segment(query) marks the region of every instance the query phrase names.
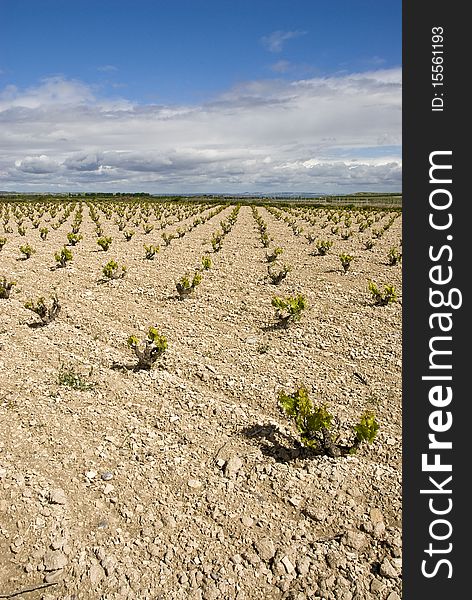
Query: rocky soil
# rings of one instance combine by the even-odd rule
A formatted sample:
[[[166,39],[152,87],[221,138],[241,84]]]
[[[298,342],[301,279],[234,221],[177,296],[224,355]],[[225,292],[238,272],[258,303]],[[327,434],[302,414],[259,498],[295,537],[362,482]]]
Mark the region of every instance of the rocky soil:
[[[105,232],[114,238],[109,252],[99,250],[88,212],[84,210],[83,239],[74,251],[72,264],[55,270],[53,255],[64,243],[71,219],[43,241],[31,226],[23,237],[14,230],[0,254],[0,273],[18,282],[9,299],[0,302],[0,599],[22,590],[38,588],[20,596],[31,600],[128,599],[151,600],[313,599],[318,600],[401,599],[401,303],[375,307],[366,286],[369,279],[392,284],[401,292],[401,265],[388,266],[386,252],[401,241],[401,215],[370,251],[363,248],[372,228],[347,240],[298,219],[304,233],[296,237],[289,226],[259,207],[275,245],[285,248],[280,260],[293,268],[278,287],[266,281],[267,263],[250,207],[243,207],[221,250],[213,254],[208,241],[229,208],[164,248],[159,234],[139,232],[127,243],[114,223],[101,217]],[[290,392],[304,384],[315,402],[329,403],[344,438],[365,408],[376,410],[380,431],[372,446],[364,445],[356,455],[338,459],[314,455],[299,446],[296,429],[276,404],[279,390]],[[151,324],[168,338],[168,350],[152,371],[134,370],[136,359],[126,343],[130,334],[143,338]],[[300,321],[283,330],[274,328],[273,295],[304,294],[309,304]],[[28,299],[51,295],[56,289],[62,308],[58,318],[45,327],[30,327],[37,318],[23,306]],[[178,301],[174,281],[197,266],[206,252],[214,262],[193,297]],[[101,284],[101,268],[111,257],[128,267],[126,278]],[[335,242],[327,256],[312,256],[313,247],[303,236],[310,232]],[[154,262],[144,259],[143,243],[162,244]],[[19,260],[19,244],[30,243],[38,250],[29,260]],[[343,251],[355,256],[350,270],[343,275],[338,256]],[[63,374],[74,372],[83,389],[75,389]]]

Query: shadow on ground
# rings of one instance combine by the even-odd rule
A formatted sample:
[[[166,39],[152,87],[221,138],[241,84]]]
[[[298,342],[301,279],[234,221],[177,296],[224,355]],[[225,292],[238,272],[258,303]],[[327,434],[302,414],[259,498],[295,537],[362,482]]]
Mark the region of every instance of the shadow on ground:
[[[316,452],[308,448],[303,447],[297,439],[279,430],[278,426],[271,424],[264,424],[262,425],[256,424],[242,429],[242,434],[249,439],[258,440],[263,455],[272,457],[278,462],[288,463],[294,460],[312,458],[318,454]]]

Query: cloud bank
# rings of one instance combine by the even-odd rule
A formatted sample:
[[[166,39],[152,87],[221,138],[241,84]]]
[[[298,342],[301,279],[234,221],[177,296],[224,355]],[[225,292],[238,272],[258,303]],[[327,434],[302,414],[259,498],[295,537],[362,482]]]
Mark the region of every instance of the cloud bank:
[[[39,85],[26,89],[9,86],[0,92],[0,189],[28,191],[97,190],[175,193],[206,192],[272,192],[293,191],[341,193],[362,190],[401,190],[401,72],[400,68],[288,81],[275,79],[245,82],[202,105],[169,105],[141,104],[125,99],[102,98],[84,82],[56,77],[43,80]]]

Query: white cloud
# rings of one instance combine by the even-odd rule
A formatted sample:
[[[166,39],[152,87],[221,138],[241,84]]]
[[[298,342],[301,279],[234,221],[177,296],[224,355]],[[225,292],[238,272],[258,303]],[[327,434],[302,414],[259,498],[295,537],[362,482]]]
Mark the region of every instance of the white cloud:
[[[0,93],[0,189],[35,189],[39,191],[59,189],[141,190],[154,192],[229,191],[356,191],[364,189],[398,190],[401,186],[401,72],[400,68],[359,73],[343,76],[285,81],[276,79],[246,82],[225,92],[211,102],[194,106],[139,104],[123,99],[99,98],[87,84],[55,77],[42,81],[40,85],[23,90],[10,86]]]
[[[54,173],[59,170],[60,166],[58,162],[45,155],[38,156],[27,156],[20,160],[15,161],[15,165],[17,169],[25,173],[34,174],[45,174]]]
[[[69,156],[63,163],[64,167],[70,170],[75,171],[84,172],[95,171],[99,169],[101,162],[99,153],[91,154],[78,153]]]
[[[68,80],[58,76],[43,79],[40,86],[28,88],[23,91],[12,85],[8,85],[0,95],[0,111],[10,108],[16,107],[31,108],[31,109],[54,105],[65,106],[72,105],[76,106],[79,104],[93,101],[94,97],[88,85],[76,80]]]
[[[270,35],[262,37],[261,40],[262,44],[271,52],[276,53],[281,52],[286,41],[305,35],[308,32],[304,31],[297,30],[295,31],[273,31]]]

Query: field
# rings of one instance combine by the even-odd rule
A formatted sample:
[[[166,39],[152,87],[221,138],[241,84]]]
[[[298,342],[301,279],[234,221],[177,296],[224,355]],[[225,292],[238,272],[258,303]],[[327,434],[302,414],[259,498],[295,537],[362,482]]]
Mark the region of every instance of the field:
[[[141,200],[64,201],[0,203],[0,295],[0,347],[0,595],[49,584],[26,595],[30,599],[245,600],[255,599],[398,600],[401,596],[401,211],[393,209],[235,205],[198,202],[148,202]],[[334,457],[303,446],[293,420],[279,407],[279,392],[291,394],[304,387],[315,405],[328,405],[340,444],[349,444],[354,426],[366,411],[374,414],[380,428],[372,443],[363,442],[356,453]],[[141,349],[151,326],[168,340],[151,369],[142,368],[132,346]],[[301,295],[306,303],[298,321],[277,313],[272,299]],[[31,309],[42,296],[49,309],[56,294],[61,310],[46,323]],[[368,289],[369,281],[395,288],[382,305]],[[102,268],[113,259],[118,266],[106,276]],[[345,272],[339,255],[352,256]],[[188,273],[189,285],[197,272],[193,291],[182,279]],[[332,242],[323,256],[322,241]]]

